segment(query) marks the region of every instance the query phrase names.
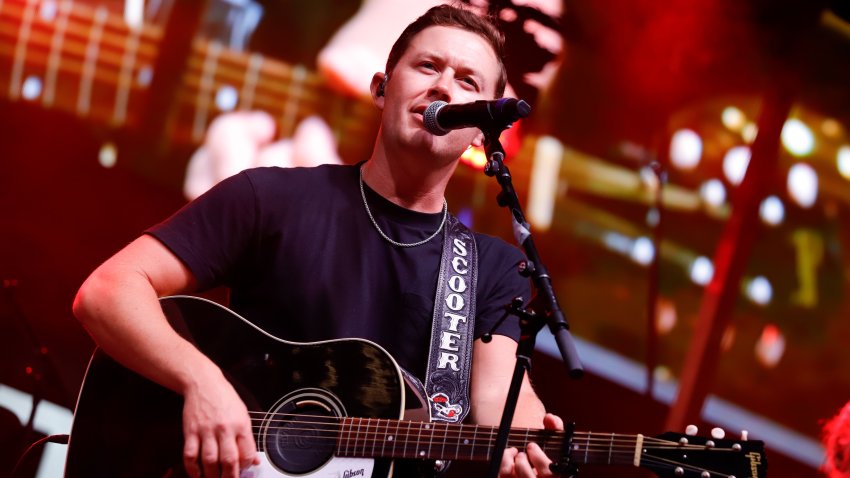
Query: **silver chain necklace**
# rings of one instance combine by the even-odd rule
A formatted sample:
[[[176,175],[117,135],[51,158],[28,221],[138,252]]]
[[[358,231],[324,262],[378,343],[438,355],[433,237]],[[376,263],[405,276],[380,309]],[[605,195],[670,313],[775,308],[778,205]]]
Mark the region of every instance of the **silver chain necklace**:
[[[362,165],[359,171],[359,183],[360,191],[364,206],[368,216],[374,226],[381,237],[390,243],[398,247],[415,247],[426,243],[438,235],[444,227],[447,217],[447,202],[444,198],[443,209],[443,215],[441,223],[435,232],[425,239],[414,243],[403,243],[395,241],[386,235],[380,228],[372,214],[366,199],[363,177]]]

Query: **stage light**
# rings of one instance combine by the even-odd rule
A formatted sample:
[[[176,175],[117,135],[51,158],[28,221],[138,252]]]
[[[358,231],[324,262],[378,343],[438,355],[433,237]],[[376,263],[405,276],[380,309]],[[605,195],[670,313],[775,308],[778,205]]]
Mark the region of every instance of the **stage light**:
[[[675,305],[672,301],[663,297],[658,297],[656,309],[656,329],[659,334],[667,334],[672,331],[678,321],[677,312]]]
[[[766,224],[772,226],[776,226],[782,223],[784,219],[785,210],[782,201],[776,196],[769,196],[762,201],[759,212],[761,220]]]
[[[748,283],[745,290],[749,299],[756,304],[764,306],[769,304],[772,298],[772,287],[769,280],[762,276],[757,276]]]
[[[655,247],[651,239],[641,236],[634,240],[631,247],[630,258],[637,263],[645,266],[651,263],[655,255]]]
[[[726,190],[722,182],[717,179],[711,179],[704,182],[700,187],[700,196],[705,203],[713,207],[719,207],[726,201]]]
[[[608,232],[603,235],[603,244],[610,250],[626,255],[630,255],[632,248],[632,242],[630,238],[621,234],[614,232]]]
[[[815,142],[813,132],[801,121],[793,118],[786,121],[781,133],[781,140],[786,149],[793,155],[798,156],[804,156],[808,155],[813,151]]]
[[[818,179],[817,174],[813,168],[807,164],[803,163],[799,163],[792,166],[789,171],[787,179],[787,188],[792,199],[803,208],[809,208],[816,202],[818,193]]]
[[[713,276],[714,270],[711,260],[703,256],[698,256],[692,263],[690,267],[690,277],[693,282],[699,285],[704,286],[710,282]]]
[[[749,144],[753,143],[758,133],[758,128],[756,124],[749,121],[743,128],[741,132],[741,136],[744,141]]]
[[[461,157],[461,162],[462,162],[478,170],[483,170],[487,163],[487,159],[486,154],[483,148],[471,147],[464,151]]]
[[[735,106],[728,106],[723,111],[721,117],[722,123],[729,129],[736,132],[741,131],[745,124],[746,118],[743,112]]]
[[[105,168],[110,168],[114,167],[117,161],[117,149],[113,142],[105,142],[101,147],[98,154],[98,160],[101,165]]]
[[[674,133],[671,140],[670,151],[670,155],[671,163],[678,168],[688,170],[692,169],[698,165],[701,158],[703,147],[702,141],[699,135],[691,129],[681,129]]]
[[[784,354],[785,348],[785,340],[783,335],[777,326],[773,324],[768,324],[764,327],[755,347],[755,353],[758,360],[761,364],[769,368],[775,367],[779,362]]]
[[[723,159],[722,168],[725,176],[730,183],[736,186],[740,184],[746,173],[751,157],[751,152],[749,146],[737,146],[729,149]]]
[[[846,179],[850,180],[850,146],[845,145],[840,147],[837,153],[837,167],[840,174]]]
[[[839,138],[842,131],[842,127],[840,123],[834,119],[830,118],[824,120],[821,124],[821,132],[826,136],[832,138]]]

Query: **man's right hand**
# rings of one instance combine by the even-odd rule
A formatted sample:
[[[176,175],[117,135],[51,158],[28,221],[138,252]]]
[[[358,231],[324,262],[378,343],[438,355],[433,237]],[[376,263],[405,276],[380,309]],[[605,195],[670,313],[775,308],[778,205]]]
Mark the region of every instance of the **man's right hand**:
[[[252,430],[252,423],[247,408],[230,383],[217,371],[211,378],[200,379],[184,391],[183,425],[184,435],[184,466],[191,477],[207,477],[238,478],[241,470],[260,463]]]

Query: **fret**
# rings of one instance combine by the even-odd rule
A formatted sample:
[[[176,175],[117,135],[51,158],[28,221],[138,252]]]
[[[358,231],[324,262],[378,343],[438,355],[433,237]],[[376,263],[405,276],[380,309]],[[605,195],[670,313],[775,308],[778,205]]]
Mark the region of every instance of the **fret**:
[[[15,48],[14,60],[11,77],[10,78],[9,95],[12,100],[18,100],[22,84],[23,71],[27,47],[36,6],[36,2],[32,0],[28,1],[22,16],[22,20]]]
[[[112,125],[121,125],[126,121],[127,108],[133,77],[133,73],[136,61],[141,32],[139,28],[130,28],[129,35],[126,37],[124,53],[121,63],[121,69],[119,74],[112,120]]]
[[[590,443],[593,436],[593,432],[588,432],[588,438],[585,442],[584,459],[584,463],[588,463],[588,456]]]
[[[390,420],[386,420],[386,423],[384,432],[380,437],[382,443],[380,457],[386,456],[385,452],[386,446],[386,444],[389,438],[389,428]],[[380,424],[380,419],[379,422]]]
[[[404,449],[402,457],[411,458],[415,457],[415,447],[412,453],[408,451],[411,444],[411,433],[412,423],[406,421],[407,429],[404,435]]]
[[[430,423],[425,423],[420,429],[420,437],[422,433],[422,428],[424,428],[426,432],[426,439],[428,444],[428,448],[427,453],[424,449],[424,447],[419,447],[418,454],[418,458],[424,458],[427,456],[431,456],[431,450],[433,442],[434,434],[434,426]]]
[[[399,455],[396,454],[396,447],[398,442],[401,422],[400,421],[396,421],[396,428],[395,439],[393,440],[393,436],[389,436],[387,439],[391,441],[393,441],[393,445],[392,455],[390,455],[394,457]]]
[[[365,419],[366,426],[364,432],[364,438],[362,441],[362,454],[359,456],[374,456],[367,453],[366,447],[370,440],[369,437],[369,426],[372,420],[368,419]],[[374,448],[373,451],[374,453]]]
[[[442,442],[441,451],[439,457],[445,459],[445,448],[446,442],[448,439],[449,424],[447,422],[443,422],[442,424],[444,428],[443,438]],[[435,433],[437,425],[441,422],[437,422],[436,424],[435,422]]]
[[[456,448],[453,459],[460,459],[460,446],[464,432],[465,425],[459,424],[457,431],[456,440]]]
[[[473,437],[471,442],[470,451],[470,460],[472,460],[474,456],[475,449],[477,445],[476,440],[478,432],[478,426],[479,428],[478,424],[474,425],[474,430]],[[488,449],[488,453],[487,454],[489,458],[490,453]],[[488,447],[489,449],[489,444]]]
[[[91,105],[91,93],[93,80],[99,52],[103,27],[108,15],[108,11],[103,7],[96,8],[96,10],[86,50],[84,67],[80,83],[77,105],[77,111],[79,115],[84,117],[88,115]]]
[[[255,91],[264,59],[262,55],[256,54],[252,54],[248,63],[248,67],[245,73],[244,79],[240,95],[240,107],[247,110],[252,108]]]
[[[614,438],[614,433],[611,433],[609,444],[608,459],[608,464],[611,464],[613,450]]]
[[[340,444],[339,451],[340,455],[344,456],[348,456],[348,450],[351,439],[352,419],[348,418],[343,418],[343,429],[340,434]],[[343,436],[344,436],[345,443],[343,448],[342,444]]]
[[[287,101],[284,107],[283,114],[281,120],[281,126],[280,130],[282,135],[291,137],[294,132],[297,116],[299,104],[302,94],[304,80],[307,75],[307,70],[301,65],[295,65],[292,70],[292,76],[290,82],[290,90]]]
[[[419,455],[420,445],[421,433],[422,429],[422,425],[420,422],[420,426],[417,427],[416,443],[413,452],[413,456],[415,457]]]
[[[202,140],[207,125],[209,109],[210,98],[214,84],[215,73],[218,57],[222,48],[220,42],[211,42],[207,50],[205,59],[203,63],[202,74],[201,78],[195,106],[195,113],[192,131],[192,139],[198,142]]]
[[[356,432],[354,445],[352,451],[352,456],[356,456],[357,452],[357,445],[360,441],[361,440],[360,436],[363,419],[361,418],[357,418],[357,430]]]
[[[56,22],[56,27],[53,33],[45,78],[45,85],[44,94],[42,101],[44,106],[50,107],[54,102],[57,79],[62,55],[62,47],[69,18],[71,11],[71,1],[60,3],[58,18]]]

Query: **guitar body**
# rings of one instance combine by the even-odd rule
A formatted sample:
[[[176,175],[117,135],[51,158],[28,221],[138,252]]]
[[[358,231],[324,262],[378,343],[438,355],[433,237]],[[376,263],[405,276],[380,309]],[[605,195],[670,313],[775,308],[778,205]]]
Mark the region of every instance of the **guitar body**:
[[[250,410],[291,416],[366,417],[398,420],[404,414],[406,400],[405,383],[400,369],[390,355],[380,347],[368,341],[353,339],[302,344],[287,342],[271,336],[225,308],[207,300],[189,297],[172,297],[161,300],[162,307],[174,328],[193,343],[222,369]],[[98,349],[91,360],[77,404],[66,466],[66,476],[109,476],[146,477],[183,476],[182,397],[122,367]],[[336,442],[309,428],[313,418],[303,422],[295,418],[282,426],[254,414],[254,433],[263,464],[242,476],[319,476],[324,477],[389,476],[392,471],[391,460],[332,457]]]

